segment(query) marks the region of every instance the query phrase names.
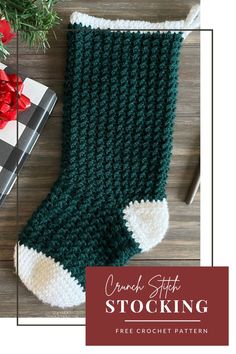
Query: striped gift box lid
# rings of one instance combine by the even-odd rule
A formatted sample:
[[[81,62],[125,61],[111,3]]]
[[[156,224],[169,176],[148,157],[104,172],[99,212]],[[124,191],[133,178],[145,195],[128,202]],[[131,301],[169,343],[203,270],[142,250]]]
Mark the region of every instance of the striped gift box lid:
[[[0,129],[0,207],[5,199],[5,198],[10,192],[16,180],[18,174],[27,158],[31,152],[40,135],[43,128],[56,102],[57,98],[56,93],[46,86],[32,79],[25,77],[20,74],[24,84],[23,94],[30,98],[31,103],[31,107],[25,111],[18,114],[18,121],[11,121],[2,129]],[[14,72],[4,64],[0,63],[0,68],[8,73]]]

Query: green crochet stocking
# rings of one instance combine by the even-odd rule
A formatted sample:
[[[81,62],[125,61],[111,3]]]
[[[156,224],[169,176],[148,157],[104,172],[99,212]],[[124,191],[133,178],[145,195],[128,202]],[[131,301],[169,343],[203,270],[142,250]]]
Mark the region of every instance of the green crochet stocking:
[[[112,31],[112,28],[154,28],[158,25],[142,22],[103,20],[75,12],[71,18],[70,30],[68,34],[68,53],[64,100],[63,137],[61,173],[50,194],[34,214],[20,235],[16,263],[18,259],[18,274],[25,285],[42,301],[56,306],[65,307],[78,305],[85,300],[85,266],[122,266],[136,253],[147,251],[159,243],[164,236],[168,227],[168,210],[165,190],[172,146],[173,121],[175,116],[179,53],[184,34],[180,32],[144,32]],[[185,28],[187,20],[174,23],[167,23],[170,27],[175,24]],[[168,25],[163,23],[161,28]]]

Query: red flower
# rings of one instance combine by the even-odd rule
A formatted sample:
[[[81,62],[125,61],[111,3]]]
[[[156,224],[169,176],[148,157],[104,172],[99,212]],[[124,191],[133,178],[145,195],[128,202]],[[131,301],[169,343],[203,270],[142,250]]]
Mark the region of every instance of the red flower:
[[[11,41],[11,39],[15,37],[15,33],[13,33],[11,32],[11,28],[9,22],[5,19],[1,19],[0,22],[0,33],[2,34],[1,39],[3,44],[6,44]]]
[[[8,122],[12,120],[16,120],[17,116],[17,112],[22,112],[29,108],[31,104],[30,99],[22,93],[24,87],[23,82],[21,78],[15,74],[7,74],[4,70],[0,69],[0,129],[3,129]]]

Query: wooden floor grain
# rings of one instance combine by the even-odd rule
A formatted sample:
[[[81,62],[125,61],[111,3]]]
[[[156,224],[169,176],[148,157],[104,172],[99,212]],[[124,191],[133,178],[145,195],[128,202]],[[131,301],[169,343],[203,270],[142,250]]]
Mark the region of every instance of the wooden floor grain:
[[[16,225],[17,206],[16,201],[16,185],[0,211],[0,316],[11,317],[16,316],[16,276],[13,269],[13,250],[18,233],[32,213],[49,191],[58,174],[60,157],[62,112],[62,99],[66,49],[66,28],[70,13],[75,10],[107,18],[120,18],[139,19],[151,21],[162,21],[166,19],[178,20],[184,18],[193,4],[199,2],[194,0],[152,0],[107,1],[92,0],[88,1],[65,1],[57,3],[58,11],[63,20],[61,26],[56,30],[57,40],[50,34],[51,49],[45,54],[37,53],[24,45],[20,45],[19,62],[20,70],[27,73],[27,75],[49,86],[57,92],[59,100],[40,138],[19,177],[18,184],[18,196],[19,226]],[[180,80],[174,141],[173,157],[170,170],[168,186],[168,194],[170,214],[170,227],[167,235],[162,243],[149,252],[138,255],[131,260],[129,265],[136,266],[142,265],[169,266],[199,265],[200,251],[200,193],[198,192],[192,206],[184,204],[184,200],[199,160],[200,108],[200,89],[199,32],[194,32],[187,39],[182,50],[180,68]],[[68,311],[63,311],[57,308],[52,308],[39,302],[23,285],[19,282],[19,317],[65,316],[84,317],[85,312],[84,305]],[[12,41],[10,48],[12,54],[6,63],[15,66],[16,54],[15,43]]]

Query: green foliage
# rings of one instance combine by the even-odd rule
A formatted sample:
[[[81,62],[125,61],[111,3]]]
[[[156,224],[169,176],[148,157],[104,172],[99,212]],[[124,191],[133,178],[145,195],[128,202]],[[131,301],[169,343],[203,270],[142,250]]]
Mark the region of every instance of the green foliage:
[[[34,47],[45,50],[50,46],[47,39],[49,31],[57,24],[61,21],[53,7],[56,4],[57,0],[1,0],[0,5],[0,18],[5,18],[10,24],[13,30],[16,32],[18,31],[19,35],[30,47]],[[4,57],[8,54],[6,50],[0,42],[0,57],[3,56]]]

